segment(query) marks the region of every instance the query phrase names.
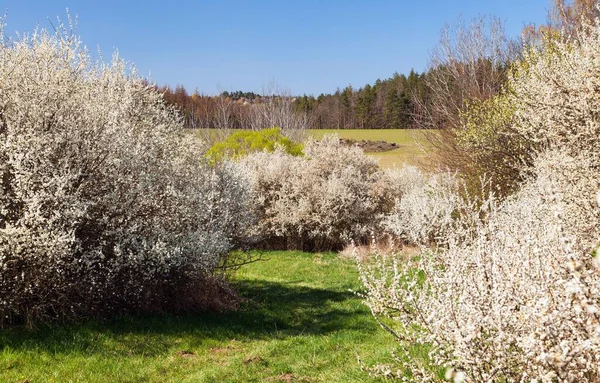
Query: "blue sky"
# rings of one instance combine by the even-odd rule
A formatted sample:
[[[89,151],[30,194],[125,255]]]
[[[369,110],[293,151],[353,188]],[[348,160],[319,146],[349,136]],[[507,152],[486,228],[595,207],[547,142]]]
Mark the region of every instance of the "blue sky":
[[[8,11],[6,34],[11,35],[16,31],[27,32],[38,26],[51,28],[48,18],[54,22],[59,15],[64,19],[66,7],[79,19],[78,33],[90,50],[96,51],[99,46],[106,58],[117,48],[122,58],[135,64],[140,74],[159,84],[182,84],[190,91],[196,89],[205,94],[215,94],[222,90],[239,90],[260,92],[273,81],[293,94],[312,94],[329,93],[351,84],[356,88],[391,76],[394,72],[407,73],[413,68],[419,72],[426,69],[429,55],[439,39],[439,34],[444,25],[455,22],[459,16],[466,20],[479,15],[493,14],[505,22],[508,33],[517,36],[527,22],[541,23],[545,20],[549,0],[474,0],[446,1],[440,0],[418,1],[339,0],[269,1],[254,0],[236,1],[193,1],[63,0],[1,0],[0,7]]]

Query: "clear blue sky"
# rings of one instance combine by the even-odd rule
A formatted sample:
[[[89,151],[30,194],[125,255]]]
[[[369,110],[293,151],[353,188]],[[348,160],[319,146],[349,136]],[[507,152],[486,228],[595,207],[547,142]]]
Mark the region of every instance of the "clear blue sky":
[[[13,35],[14,31],[31,31],[38,25],[50,29],[49,17],[54,23],[58,15],[64,19],[66,7],[79,18],[78,33],[92,52],[99,46],[106,58],[117,48],[122,58],[135,64],[140,74],[159,84],[182,84],[190,91],[196,89],[205,94],[214,94],[221,90],[239,90],[259,92],[273,80],[293,94],[312,94],[329,93],[351,84],[357,88],[391,76],[394,72],[407,73],[413,68],[419,72],[426,69],[429,55],[439,39],[439,33],[445,24],[455,22],[460,15],[466,20],[479,15],[493,14],[505,22],[508,33],[517,37],[522,27],[529,22],[541,23],[545,20],[549,0],[447,0],[411,1],[343,0],[266,1],[256,0],[234,1],[149,0],[145,1],[113,0],[0,0],[0,8],[8,11],[6,34]]]

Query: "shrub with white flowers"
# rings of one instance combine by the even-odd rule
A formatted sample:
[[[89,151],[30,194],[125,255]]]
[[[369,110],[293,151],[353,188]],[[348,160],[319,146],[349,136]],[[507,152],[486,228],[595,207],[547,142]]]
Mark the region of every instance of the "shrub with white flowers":
[[[366,300],[375,316],[393,318],[394,324],[384,325],[393,331],[403,346],[400,350],[409,350],[415,343],[429,346],[434,364],[464,372],[471,382],[528,381],[536,377],[541,381],[595,382],[600,376],[600,324],[598,313],[600,306],[600,270],[594,267],[595,260],[591,254],[600,237],[598,222],[600,209],[590,197],[591,187],[600,181],[597,170],[583,158],[572,158],[558,152],[549,152],[538,158],[536,164],[536,178],[527,183],[517,194],[500,203],[491,197],[481,208],[456,221],[452,231],[447,231],[443,249],[424,251],[416,262],[395,260],[392,256],[380,256],[374,265],[360,265]],[[410,370],[417,381],[437,378],[421,365],[406,364],[406,360],[416,361],[411,356],[399,355],[400,370]]]
[[[341,248],[351,240],[361,241],[369,239],[372,232],[378,228],[382,214],[389,212],[393,205],[393,196],[387,176],[378,166],[376,161],[364,154],[360,148],[343,146],[336,137],[327,137],[320,141],[308,141],[304,148],[304,156],[293,156],[282,151],[253,153],[239,161],[251,176],[259,213],[259,221],[254,231],[265,238],[265,244],[269,246],[317,250]]]
[[[452,230],[456,212],[460,209],[464,209],[466,205],[465,200],[460,196],[459,191],[460,182],[454,174],[448,173],[427,174],[415,167],[404,167],[387,171],[396,200],[393,210],[384,217],[383,224],[384,230],[405,242],[413,244],[424,245],[434,244],[441,241],[448,230]]]
[[[373,371],[397,376],[400,380],[427,381],[447,380],[473,382],[600,382],[600,273],[597,250],[600,239],[600,203],[596,197],[600,187],[600,118],[598,98],[600,89],[600,24],[585,25],[577,41],[551,41],[541,50],[530,50],[509,77],[506,96],[515,109],[511,130],[541,150],[531,155],[534,165],[523,170],[525,180],[514,194],[501,201],[490,196],[476,209],[463,209],[460,216],[442,236],[443,247],[424,251],[414,262],[381,255],[371,264],[359,264],[366,302],[384,327],[396,335],[402,346],[398,349],[397,366],[376,366]],[[416,343],[429,350],[429,360],[421,360],[407,354]]]
[[[204,301],[201,282],[210,278],[252,220],[247,179],[228,163],[212,169],[202,164],[196,143],[184,136],[177,115],[163,103],[161,95],[154,91],[116,56],[110,64],[93,62],[77,37],[61,29],[55,35],[41,30],[19,38],[0,42],[0,325],[17,321],[31,324],[40,321],[119,312],[193,307],[195,301]]]

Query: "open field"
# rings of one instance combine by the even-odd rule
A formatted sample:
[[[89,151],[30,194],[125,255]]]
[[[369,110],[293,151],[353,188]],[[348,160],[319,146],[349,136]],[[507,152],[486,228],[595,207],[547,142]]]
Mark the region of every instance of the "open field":
[[[308,134],[316,139],[320,139],[327,134],[336,134],[341,138],[345,138],[359,140],[384,140],[390,142],[395,142],[399,147],[391,151],[376,153],[367,154],[378,159],[381,167],[386,168],[407,164],[421,166],[426,166],[429,162],[430,157],[432,153],[432,148],[425,135],[431,131],[408,129],[346,129],[340,130],[334,129],[310,129]],[[222,131],[215,129],[211,129],[207,132],[198,130],[197,131],[189,130],[200,137],[208,135],[211,140],[221,140],[236,130]]]
[[[78,325],[43,328],[33,332],[17,328],[0,332],[0,382],[6,382],[300,382],[378,382],[361,370],[357,362],[357,354],[368,364],[389,360],[394,343],[390,335],[381,330],[359,298],[348,290],[360,288],[354,262],[332,254],[310,254],[298,252],[270,252],[263,255],[263,260],[243,267],[235,277],[235,284],[247,301],[241,311],[221,314],[204,314],[181,316],[128,317],[102,322],[93,321]]]
[[[382,167],[387,168],[404,164],[419,165],[427,164],[428,158],[431,154],[431,147],[428,143],[426,137],[426,131],[422,130],[406,129],[352,129],[344,130],[329,129],[325,130],[310,130],[310,135],[317,139],[321,138],[326,134],[336,134],[341,138],[346,138],[358,140],[383,140],[397,143],[400,147],[390,151],[378,153],[370,153],[369,155],[379,159],[379,162]]]

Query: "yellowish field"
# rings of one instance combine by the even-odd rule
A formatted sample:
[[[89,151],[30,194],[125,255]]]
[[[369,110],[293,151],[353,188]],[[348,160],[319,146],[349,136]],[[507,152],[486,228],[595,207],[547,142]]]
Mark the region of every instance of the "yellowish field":
[[[340,130],[329,129],[325,130],[309,130],[309,134],[318,140],[327,134],[336,134],[341,138],[346,138],[358,140],[384,140],[390,142],[395,142],[399,147],[391,151],[376,153],[369,153],[370,156],[378,159],[381,167],[388,168],[405,164],[414,165],[426,165],[432,153],[432,148],[425,136],[431,131],[406,129],[366,129],[362,130],[354,129]]]
[[[346,129],[342,130],[330,129],[322,130],[308,130],[309,135],[316,139],[320,139],[327,134],[336,134],[341,138],[346,138],[358,140],[383,140],[398,143],[398,148],[390,151],[377,153],[368,153],[368,155],[378,159],[381,167],[388,168],[405,164],[420,166],[427,166],[430,162],[432,156],[433,150],[426,137],[427,133],[431,135],[432,131],[407,129]],[[206,130],[190,130],[188,131],[207,141],[214,142],[224,139],[236,130],[227,130],[210,129]]]

